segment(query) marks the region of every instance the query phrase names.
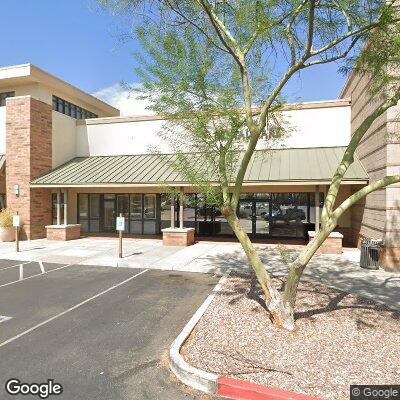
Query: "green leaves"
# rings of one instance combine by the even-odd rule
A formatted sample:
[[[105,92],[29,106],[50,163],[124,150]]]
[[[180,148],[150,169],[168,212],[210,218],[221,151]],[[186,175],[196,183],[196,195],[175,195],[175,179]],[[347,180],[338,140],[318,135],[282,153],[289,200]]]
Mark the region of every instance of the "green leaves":
[[[222,194],[233,180],[236,186],[235,193],[239,191],[252,153],[261,139],[270,145],[291,131],[284,121],[280,123],[278,114],[287,82],[303,69],[320,64],[347,59],[349,63],[341,69],[346,73],[354,64],[359,71],[374,74],[375,91],[390,83],[394,78],[389,66],[399,62],[400,38],[392,3],[380,0],[203,0],[101,0],[102,5],[131,16],[135,34],[142,50],[135,55],[141,65],[136,70],[143,84],[138,88],[141,97],[148,100],[151,110],[167,117],[161,135],[180,156],[175,161],[182,166],[181,171],[198,186],[215,188],[216,181]],[[202,153],[201,175],[191,170],[184,159],[184,153]],[[359,57],[356,52],[367,41],[368,45]],[[240,153],[246,149],[246,155],[240,165]],[[258,107],[262,110],[255,115],[253,107]]]

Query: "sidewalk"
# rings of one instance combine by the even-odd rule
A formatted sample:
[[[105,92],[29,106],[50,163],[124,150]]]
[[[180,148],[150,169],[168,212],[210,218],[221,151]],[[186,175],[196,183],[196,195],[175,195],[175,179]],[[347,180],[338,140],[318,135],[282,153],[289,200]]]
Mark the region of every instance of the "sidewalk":
[[[123,246],[123,258],[118,260],[118,239],[83,238],[77,240],[65,242],[54,242],[43,239],[20,243],[20,253],[15,253],[15,243],[0,243],[0,258],[5,259],[40,261],[48,262],[135,268],[145,268],[220,274],[228,269],[232,269],[241,271],[248,270],[247,262],[243,251],[238,243],[200,242],[188,247],[164,247],[161,240],[151,239],[124,239]],[[400,310],[400,273],[393,273],[380,270],[376,271],[363,270],[359,266],[359,250],[346,250],[342,255],[318,255],[314,257],[305,271],[303,278],[311,281],[328,285],[344,291],[361,295],[384,303],[393,308]],[[286,268],[282,261],[279,253],[273,245],[256,244],[262,259],[269,270],[276,276],[284,276]],[[295,249],[288,249],[289,256],[294,257],[299,250]]]

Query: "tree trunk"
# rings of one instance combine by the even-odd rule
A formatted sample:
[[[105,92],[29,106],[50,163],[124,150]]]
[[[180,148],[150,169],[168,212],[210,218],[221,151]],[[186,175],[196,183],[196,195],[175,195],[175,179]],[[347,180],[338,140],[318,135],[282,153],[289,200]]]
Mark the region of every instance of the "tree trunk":
[[[283,296],[284,304],[294,309],[298,285],[304,270],[311,258],[333,230],[337,223],[330,223],[329,225],[320,229],[314,238],[291,264],[289,265],[289,269],[287,277]]]
[[[241,226],[236,216],[231,215],[226,218],[228,222],[241,244],[246,254],[248,260],[255,273],[264,293],[266,301],[266,307],[270,314],[272,321],[276,327],[285,329],[291,331],[295,329],[293,308],[290,303],[285,305],[282,296],[274,285],[272,280],[248,236]]]

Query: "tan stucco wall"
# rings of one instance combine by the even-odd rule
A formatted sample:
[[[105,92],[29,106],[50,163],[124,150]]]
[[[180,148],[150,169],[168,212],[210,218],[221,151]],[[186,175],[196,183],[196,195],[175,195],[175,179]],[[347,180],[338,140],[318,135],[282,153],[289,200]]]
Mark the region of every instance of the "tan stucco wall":
[[[400,148],[398,143],[391,143],[388,137],[388,131],[393,118],[388,118],[388,113],[385,113],[374,122],[357,149],[356,153],[369,174],[371,182],[378,180],[399,169],[400,161]],[[394,185],[389,188],[376,191],[367,196],[365,200],[353,208],[353,227],[364,236],[376,238],[385,239],[388,232],[388,212],[392,207],[399,208],[393,203],[399,191],[399,185]],[[381,101],[377,96],[371,97],[368,91],[370,81],[367,76],[361,77],[355,75],[350,78],[342,97],[352,97],[352,110],[351,125],[352,133],[356,130],[362,121],[380,105]],[[400,107],[395,107],[389,113],[394,116],[400,111]]]
[[[16,96],[23,96],[30,95],[41,101],[46,103],[52,105],[52,96],[55,95],[76,105],[84,108],[90,111],[95,113],[100,116],[104,116],[104,112],[95,106],[91,105],[77,97],[72,97],[67,94],[61,90],[56,88],[52,88],[46,85],[39,83],[20,84],[14,85],[2,86],[0,80],[0,92],[14,91]]]
[[[171,153],[173,150],[167,140],[163,140],[160,135],[164,121],[157,119],[152,120],[148,119],[140,120],[136,118],[123,117],[108,119],[97,119],[86,123],[79,123],[77,129],[77,156],[115,155],[142,154],[157,150],[163,153]],[[302,108],[283,111],[282,118],[290,129],[288,134],[281,143],[283,147],[326,147],[347,145],[350,138],[350,105],[344,105],[339,107],[332,107]],[[263,149],[266,145],[264,141],[260,140],[256,149]]]
[[[395,248],[399,251],[391,251],[391,256],[384,259],[384,266],[390,269],[396,268],[400,269],[400,183],[369,194],[364,200],[353,206],[351,215],[352,227],[360,236],[383,239],[387,248]],[[371,183],[386,176],[400,173],[400,150],[399,119],[400,107],[396,106],[390,109],[375,121],[367,132],[357,149],[356,153],[369,174]],[[372,96],[368,91],[370,78],[366,76],[360,77],[353,73],[342,93],[342,97],[351,97],[352,105],[351,128],[353,133],[367,116],[377,109],[382,101],[378,96]]]
[[[76,120],[73,118],[58,112],[52,110],[52,150],[53,154],[52,161],[52,167],[55,168],[60,165],[65,163],[76,156]]]
[[[4,106],[0,108],[0,154],[5,154],[6,152],[6,107]]]
[[[101,117],[111,117],[120,115],[118,110],[74,86],[31,64],[22,64],[20,65],[0,67],[0,92],[11,91],[15,91],[17,96],[24,96],[29,95],[41,101],[51,105],[53,94],[97,114]]]

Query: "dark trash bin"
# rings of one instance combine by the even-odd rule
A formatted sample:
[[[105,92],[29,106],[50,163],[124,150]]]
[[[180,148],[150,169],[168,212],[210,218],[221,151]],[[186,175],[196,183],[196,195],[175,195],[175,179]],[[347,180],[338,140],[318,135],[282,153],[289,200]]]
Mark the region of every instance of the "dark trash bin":
[[[361,251],[360,264],[361,268],[373,270],[377,270],[379,267],[379,261],[380,251],[383,241],[381,240],[372,239],[368,238],[363,238],[361,244]]]

